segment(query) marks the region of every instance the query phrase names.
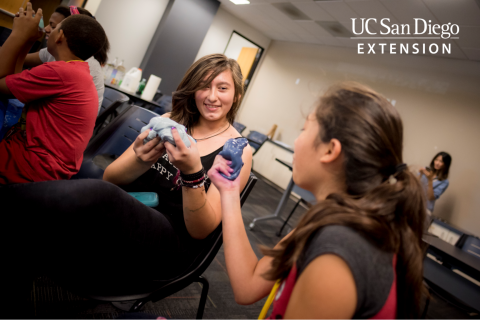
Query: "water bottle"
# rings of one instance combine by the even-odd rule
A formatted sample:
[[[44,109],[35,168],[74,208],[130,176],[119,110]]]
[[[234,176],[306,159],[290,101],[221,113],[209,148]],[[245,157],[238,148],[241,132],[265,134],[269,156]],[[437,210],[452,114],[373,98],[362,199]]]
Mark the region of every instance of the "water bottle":
[[[136,92],[137,95],[141,95],[142,94],[144,89],[145,89],[146,84],[146,80],[144,77],[140,83],[138,87],[138,90]]]
[[[122,82],[126,72],[126,70],[123,64],[124,64],[124,60],[122,60],[119,65],[118,65],[116,69],[117,71],[115,77],[115,84],[119,86],[120,86]]]
[[[111,81],[111,77],[112,73],[116,66],[118,58],[115,58],[114,60],[108,63],[105,69],[104,78],[104,80],[109,82]]]

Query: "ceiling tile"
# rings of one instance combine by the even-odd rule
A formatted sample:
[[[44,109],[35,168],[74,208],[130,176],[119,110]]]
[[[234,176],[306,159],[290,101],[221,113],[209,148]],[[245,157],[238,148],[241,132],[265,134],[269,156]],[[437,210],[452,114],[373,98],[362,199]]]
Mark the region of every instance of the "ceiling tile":
[[[342,2],[329,2],[317,1],[316,4],[326,11],[337,20],[340,21],[351,21],[351,18],[357,18],[359,17],[346,3]]]
[[[323,42],[318,38],[312,35],[301,35],[300,37],[303,41],[307,43],[318,44],[323,44]]]
[[[456,40],[460,47],[465,47],[469,48],[480,49],[480,27],[476,27],[462,26],[458,35],[459,39],[457,40]]]
[[[312,1],[310,2],[305,2],[291,3],[295,6],[305,14],[313,20],[320,21],[335,21],[335,19],[318,5]]]
[[[334,46],[340,46],[344,45],[336,38],[331,36],[327,37],[318,37],[325,45]]]
[[[286,28],[294,33],[298,35],[307,35],[310,33],[301,26],[296,23],[297,22],[301,22],[299,21],[282,21],[281,23],[284,28]]]
[[[299,21],[295,22],[310,34],[314,36],[321,37],[329,37],[334,38],[328,32],[315,22],[313,21]]]
[[[379,25],[381,19],[385,18],[389,18],[391,23],[398,23],[397,19],[393,15],[393,14],[388,11],[383,4],[378,1],[374,0],[367,1],[360,1],[348,2],[347,5],[352,9],[362,18],[376,18]]]
[[[337,37],[336,39],[341,43],[341,46],[356,48],[357,47],[357,43],[362,41],[346,38],[341,38]]]
[[[473,0],[423,0],[423,1],[434,15],[442,24],[451,23],[461,25],[480,26],[480,4]]]
[[[272,4],[260,4],[255,6],[255,8],[265,15],[266,18],[276,20],[284,20],[289,19],[288,17],[279,10],[271,5]]]
[[[389,53],[390,43],[396,43],[396,50],[399,55],[400,44],[408,44],[410,53],[412,54],[412,45],[416,42],[421,50],[423,44],[438,43],[441,47],[442,41],[452,46],[452,53],[448,55],[435,54],[430,56],[475,60],[480,62],[480,10],[474,0],[353,0],[334,1],[292,0],[251,0],[251,5],[237,6],[226,0],[220,0],[223,8],[274,40],[318,44],[356,48],[359,41],[365,43],[365,51],[368,51],[367,43],[375,43],[376,54],[381,54],[379,43],[386,43],[385,54]],[[334,37],[314,21],[332,22],[337,21],[348,30],[352,29],[351,18],[387,18],[391,19],[390,23],[414,25],[414,18],[421,18],[432,21],[432,23],[446,23],[451,22],[460,25],[459,40],[426,40],[422,39],[404,40],[389,40],[381,38],[370,40],[360,40]],[[313,21],[293,21],[270,3],[289,2],[309,17]],[[370,25],[378,38],[383,36],[378,32],[386,30],[377,22]],[[413,26],[411,30],[412,36],[423,36],[414,34]]]
[[[432,23],[438,23],[437,19],[433,15],[423,2],[420,0],[380,0],[383,5],[395,16],[400,23],[414,24],[414,18],[421,18],[427,20],[432,20]]]
[[[473,60],[480,61],[480,49],[468,48],[461,47],[462,50],[470,60]]]

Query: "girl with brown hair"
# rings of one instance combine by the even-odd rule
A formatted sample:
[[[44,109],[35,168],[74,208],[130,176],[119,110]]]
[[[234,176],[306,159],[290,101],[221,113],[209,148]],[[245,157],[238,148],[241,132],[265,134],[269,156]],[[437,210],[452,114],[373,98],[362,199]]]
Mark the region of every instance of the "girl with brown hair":
[[[177,146],[162,142],[158,137],[144,144],[144,140],[148,134],[148,129],[140,134],[135,141],[119,158],[105,169],[104,180],[123,187],[127,190],[136,191],[152,191],[158,193],[160,205],[157,209],[166,216],[179,236],[185,240],[206,238],[219,224],[221,220],[220,196],[215,186],[210,186],[207,180],[205,187],[196,188],[184,186],[179,190],[172,190],[175,186],[173,181],[179,174],[181,179],[188,181],[203,177],[212,165],[215,157],[222,149],[227,139],[241,137],[232,125],[243,94],[243,86],[240,68],[236,61],[220,54],[212,54],[199,59],[189,69],[172,97],[172,112],[164,115],[188,128],[188,133],[197,141],[191,141],[191,147],[187,148],[180,138],[176,128],[171,130]],[[241,174],[240,183],[242,190],[248,180],[252,153],[248,147],[242,159],[246,165],[246,170]]]
[[[425,211],[423,194],[418,179],[407,170],[402,158],[403,126],[399,114],[386,99],[371,89],[356,83],[343,83],[329,89],[320,100],[316,109],[306,120],[302,132],[295,142],[293,168],[293,179],[298,186],[310,191],[316,196],[317,202],[301,219],[297,227],[272,249],[263,249],[266,256],[258,260],[248,241],[240,211],[238,195],[239,182],[225,180],[219,173],[228,174],[228,163],[218,156],[208,175],[220,191],[222,202],[224,248],[227,268],[237,304],[252,304],[272,292],[260,317],[264,317],[268,309],[268,303],[275,300],[270,318],[405,318],[417,316],[423,287],[422,232]]]
[[[447,153],[442,151],[436,154],[432,160],[429,167],[422,168],[419,170],[420,176],[420,180],[424,188],[426,194],[427,200],[427,207],[428,211],[427,213],[431,214],[434,208],[435,202],[445,191],[449,185],[448,174],[449,176],[449,169],[452,161],[452,157]]]

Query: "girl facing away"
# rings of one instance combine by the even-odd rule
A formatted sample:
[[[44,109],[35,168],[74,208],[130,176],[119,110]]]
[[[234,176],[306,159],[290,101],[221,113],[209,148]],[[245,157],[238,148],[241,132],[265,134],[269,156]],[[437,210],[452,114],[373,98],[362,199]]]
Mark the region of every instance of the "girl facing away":
[[[296,228],[271,249],[264,249],[266,256],[258,260],[248,241],[241,215],[238,193],[240,186],[238,180],[229,181],[221,176],[220,171],[228,175],[228,163],[218,155],[208,175],[221,194],[224,246],[227,269],[237,303],[248,305],[270,295],[260,317],[265,317],[270,300],[274,302],[270,318],[402,318],[417,317],[423,288],[422,230],[425,212],[423,193],[418,179],[407,170],[402,158],[403,126],[399,114],[386,99],[368,87],[355,83],[344,83],[332,87],[322,96],[315,110],[307,118],[301,133],[295,141],[293,167],[293,179],[298,186],[312,192],[316,197],[318,203],[303,216]]]

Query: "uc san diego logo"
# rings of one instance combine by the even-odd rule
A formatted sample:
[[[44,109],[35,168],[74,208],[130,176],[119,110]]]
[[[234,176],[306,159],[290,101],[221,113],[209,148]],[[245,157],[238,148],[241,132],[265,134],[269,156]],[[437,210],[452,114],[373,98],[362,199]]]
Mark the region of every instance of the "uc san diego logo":
[[[357,18],[351,18],[352,22],[352,31],[356,36],[350,39],[361,39],[365,40],[380,39],[389,39],[400,40],[399,43],[378,43],[360,42],[357,46],[357,53],[360,54],[423,54],[427,53],[432,54],[451,54],[451,43],[416,43],[412,44],[406,43],[402,43],[401,40],[411,39],[411,40],[434,39],[441,40],[460,39],[456,37],[460,31],[459,25],[450,23],[440,25],[438,24],[431,24],[431,20],[427,20],[419,18],[414,18],[413,28],[408,24],[396,24],[388,25],[390,18],[384,18],[379,21],[380,33],[374,32],[370,25],[377,24],[377,19],[373,18],[360,18],[357,23]]]

